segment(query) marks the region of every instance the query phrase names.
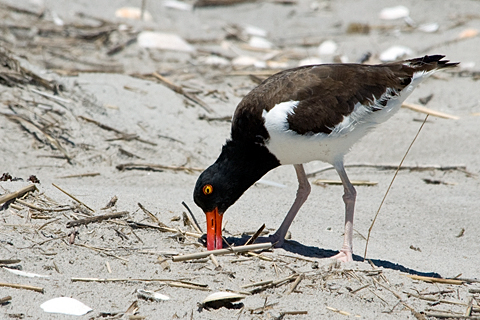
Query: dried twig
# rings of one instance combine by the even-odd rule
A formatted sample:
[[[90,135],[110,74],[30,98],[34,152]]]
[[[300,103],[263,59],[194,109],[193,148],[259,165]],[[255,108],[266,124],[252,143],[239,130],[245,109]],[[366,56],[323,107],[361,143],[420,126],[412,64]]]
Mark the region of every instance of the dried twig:
[[[56,184],[52,183],[52,185],[65,194],[71,198],[76,201],[80,204],[84,206],[89,210],[93,212],[95,212],[96,211],[92,209],[81,201],[79,200],[75,197],[58,186]]]
[[[38,190],[34,184],[31,184],[18,190],[14,192],[4,195],[0,197],[0,204],[2,204],[13,199],[21,197],[28,192],[34,191],[38,191]]]
[[[174,262],[184,261],[194,259],[199,259],[208,257],[210,254],[217,255],[222,255],[226,254],[244,252],[257,250],[268,249],[273,245],[270,243],[264,243],[260,244],[256,244],[245,246],[232,247],[227,249],[221,249],[195,253],[191,254],[182,255],[171,257]]]
[[[313,182],[313,184],[321,185],[323,184],[338,185],[342,185],[342,183],[340,180],[322,179],[318,179]],[[371,186],[376,185],[379,183],[365,180],[353,180],[351,181],[350,181],[352,185],[359,186]]]
[[[366,259],[369,240],[370,238],[371,232],[383,204],[386,198],[401,167],[405,159],[416,140],[427,120],[429,115],[427,114],[422,124],[418,130],[414,138],[410,144],[402,159],[399,164],[397,169],[389,185],[381,202],[372,222],[370,227],[369,228],[367,237],[366,242],[364,254],[364,260]]]
[[[203,232],[198,223],[193,213],[184,201],[182,201],[182,205],[186,208],[189,213],[189,215],[187,215],[187,217],[191,223],[198,233],[203,234]]]
[[[440,283],[457,285],[461,285],[465,283],[465,281],[454,279],[450,279],[438,278],[423,276],[413,275],[407,274],[406,276],[414,280],[419,280],[432,283]]]
[[[185,171],[189,172],[191,171],[195,171],[199,172],[205,170],[201,168],[196,168],[181,166],[172,166],[156,164],[147,164],[131,163],[127,163],[125,164],[120,164],[116,166],[117,169],[121,171],[128,170],[148,170],[157,171],[166,170],[181,171]]]
[[[100,173],[96,172],[94,173],[89,173],[77,174],[57,177],[62,179],[67,178],[71,178],[88,177],[92,177],[100,175]]]
[[[0,287],[8,287],[20,289],[31,290],[42,293],[44,293],[44,289],[40,287],[33,286],[27,285],[18,284],[6,283],[0,282]]]
[[[186,98],[202,107],[205,110],[210,113],[214,111],[207,105],[207,104],[188,92],[185,92],[182,87],[175,84],[169,80],[158,73],[153,71],[152,76],[159,80],[161,83],[173,91],[179,94],[181,94]]]
[[[448,119],[454,119],[456,120],[460,118],[457,116],[450,115],[445,113],[433,110],[420,105],[409,103],[405,103],[405,101],[402,105],[403,108],[405,108],[422,113],[437,117]]]
[[[96,216],[91,217],[83,219],[69,221],[66,226],[69,228],[81,225],[86,225],[90,223],[96,222],[100,222],[105,220],[112,219],[120,218],[128,214],[128,211],[123,211],[121,212],[117,212],[115,213]]]
[[[304,274],[299,274],[289,290],[285,293],[288,295],[294,292],[303,278],[304,278]]]
[[[246,245],[248,245],[253,244],[256,240],[261,234],[265,228],[265,224],[263,224],[250,238],[245,244]]]

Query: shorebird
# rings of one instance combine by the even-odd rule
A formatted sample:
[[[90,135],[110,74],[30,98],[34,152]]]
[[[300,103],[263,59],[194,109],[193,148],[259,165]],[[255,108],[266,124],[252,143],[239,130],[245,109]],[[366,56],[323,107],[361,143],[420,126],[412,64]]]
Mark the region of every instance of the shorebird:
[[[231,136],[223,147],[219,158],[199,176],[194,191],[194,201],[206,213],[207,227],[207,250],[222,248],[222,218],[227,209],[252,185],[269,171],[281,165],[293,164],[298,180],[298,188],[295,200],[278,230],[267,239],[278,247],[283,245],[285,236],[295,216],[307,198],[311,189],[302,164],[315,160],[319,160],[333,165],[341,180],[344,188],[345,218],[344,242],[338,254],[332,257],[342,261],[352,261],[353,247],[353,223],[356,192],[344,169],[344,156],[351,149],[352,145],[377,125],[387,120],[401,107],[402,103],[421,82],[438,70],[453,67],[459,63],[450,63],[441,55],[427,55],[423,57],[391,63],[374,65],[352,64],[331,64],[304,66],[280,72],[268,78],[244,97],[237,107],[232,119]]]

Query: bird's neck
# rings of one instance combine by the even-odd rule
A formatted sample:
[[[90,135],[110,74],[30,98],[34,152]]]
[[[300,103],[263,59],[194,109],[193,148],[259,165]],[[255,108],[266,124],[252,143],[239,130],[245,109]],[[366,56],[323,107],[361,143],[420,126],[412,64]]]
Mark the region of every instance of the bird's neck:
[[[268,150],[264,144],[250,141],[229,140],[223,147],[221,154],[214,165],[216,165],[221,168],[222,174],[228,177],[232,184],[235,184],[235,189],[240,193],[234,196],[236,198],[240,197],[246,190],[270,170],[280,165],[278,159]]]

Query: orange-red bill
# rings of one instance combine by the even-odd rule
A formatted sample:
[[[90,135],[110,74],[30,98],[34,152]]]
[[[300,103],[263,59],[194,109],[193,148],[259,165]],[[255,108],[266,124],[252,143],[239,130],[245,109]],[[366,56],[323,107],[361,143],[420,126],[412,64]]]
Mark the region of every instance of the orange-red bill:
[[[218,213],[218,208],[216,208],[210,212],[206,212],[207,228],[207,250],[221,249],[223,248],[222,229],[222,221],[223,215]]]

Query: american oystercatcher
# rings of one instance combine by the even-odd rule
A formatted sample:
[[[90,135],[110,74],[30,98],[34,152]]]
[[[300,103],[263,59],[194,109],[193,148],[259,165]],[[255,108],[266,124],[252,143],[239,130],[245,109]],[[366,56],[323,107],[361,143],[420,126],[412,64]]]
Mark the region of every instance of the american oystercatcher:
[[[224,146],[216,162],[205,170],[198,179],[194,191],[194,202],[205,211],[207,222],[207,250],[222,248],[222,219],[225,212],[246,190],[270,170],[281,165],[292,164],[295,168],[299,184],[295,200],[280,227],[267,240],[279,246],[283,244],[286,233],[298,211],[309,195],[311,189],[302,164],[316,160],[333,164],[344,186],[345,220],[344,243],[339,253],[333,257],[342,261],[352,261],[353,218],[356,192],[349,180],[344,168],[344,156],[357,141],[378,124],[387,120],[400,108],[402,103],[419,83],[438,70],[458,65],[443,59],[443,55],[433,55],[409,60],[379,65],[344,64],[332,64],[305,66],[283,71],[268,78],[244,97],[237,107],[232,120],[231,137]]]

